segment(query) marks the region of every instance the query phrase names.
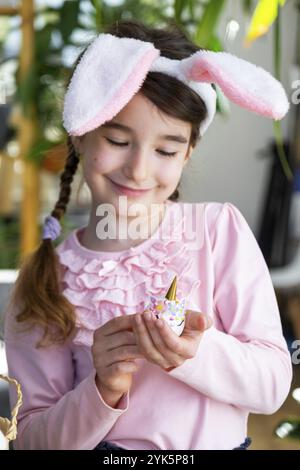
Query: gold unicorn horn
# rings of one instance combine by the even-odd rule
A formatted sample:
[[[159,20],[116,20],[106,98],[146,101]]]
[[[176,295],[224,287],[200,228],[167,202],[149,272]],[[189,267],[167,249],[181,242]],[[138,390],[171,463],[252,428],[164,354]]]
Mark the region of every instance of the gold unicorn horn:
[[[177,285],[177,276],[175,276],[171,284],[165,297],[167,299],[171,301],[176,301]]]

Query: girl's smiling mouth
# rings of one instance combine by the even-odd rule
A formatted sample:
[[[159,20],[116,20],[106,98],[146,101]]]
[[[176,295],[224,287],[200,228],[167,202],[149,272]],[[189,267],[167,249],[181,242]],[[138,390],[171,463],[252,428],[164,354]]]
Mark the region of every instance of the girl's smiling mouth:
[[[152,188],[148,189],[140,190],[133,189],[125,186],[120,185],[111,180],[112,179],[107,178],[110,182],[112,184],[113,188],[117,193],[130,196],[136,196],[136,197],[144,195],[150,191],[151,191]]]

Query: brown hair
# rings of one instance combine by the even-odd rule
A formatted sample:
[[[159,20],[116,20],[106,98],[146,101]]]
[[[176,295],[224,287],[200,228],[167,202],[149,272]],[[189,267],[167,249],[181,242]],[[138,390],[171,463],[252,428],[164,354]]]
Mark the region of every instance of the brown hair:
[[[63,296],[61,285],[61,269],[58,256],[51,240],[47,239],[42,241],[39,247],[23,264],[11,298],[11,303],[18,307],[17,322],[26,323],[28,327],[35,326],[42,327],[43,335],[37,346],[43,346],[54,343],[62,343],[70,336],[75,326],[75,313],[73,305]],[[162,111],[174,117],[191,123],[192,127],[189,145],[195,146],[199,138],[199,127],[207,112],[205,105],[197,93],[177,79],[158,72],[149,72],[140,90],[151,101]],[[130,37],[153,43],[155,47],[161,51],[161,55],[173,59],[180,59],[188,57],[199,49],[196,45],[191,42],[178,27],[174,26],[163,29],[156,29],[139,22],[130,20],[117,22],[106,28],[105,32],[120,37]],[[79,158],[70,138],[68,137],[68,154],[65,166],[60,178],[60,192],[58,200],[51,215],[60,220],[65,213],[71,191],[71,184],[79,162]],[[179,199],[178,186],[169,199],[175,201]],[[76,66],[84,52],[77,58]]]

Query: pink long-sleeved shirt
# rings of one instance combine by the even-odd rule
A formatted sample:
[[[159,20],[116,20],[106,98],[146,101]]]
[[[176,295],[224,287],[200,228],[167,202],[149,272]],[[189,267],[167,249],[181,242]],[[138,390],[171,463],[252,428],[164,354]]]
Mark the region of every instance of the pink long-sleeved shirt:
[[[74,231],[57,248],[63,272],[63,292],[76,308],[77,324],[75,337],[61,346],[55,345],[45,349],[35,349],[40,332],[34,330],[20,335],[14,328],[14,312],[8,312],[5,331],[7,355],[10,375],[21,383],[23,392],[23,405],[19,414],[18,436],[14,447],[18,449],[92,449],[103,439],[127,449],[231,449],[243,442],[247,433],[248,412],[268,414],[275,412],[281,405],[289,392],[292,374],[291,361],[282,332],[277,304],[267,267],[256,241],[243,216],[232,204],[208,203],[186,204],[168,202],[164,219],[152,238],[143,241],[140,245],[122,252],[96,252],[82,246],[77,236],[80,229]],[[189,300],[188,308],[204,312],[213,317],[214,325],[204,333],[195,356],[169,373],[141,358],[130,391],[122,397],[116,410],[105,403],[96,387],[91,351],[94,330],[115,316],[142,311],[148,294],[165,294],[175,273],[178,278],[178,297],[187,296]],[[11,389],[11,402],[16,398]]]

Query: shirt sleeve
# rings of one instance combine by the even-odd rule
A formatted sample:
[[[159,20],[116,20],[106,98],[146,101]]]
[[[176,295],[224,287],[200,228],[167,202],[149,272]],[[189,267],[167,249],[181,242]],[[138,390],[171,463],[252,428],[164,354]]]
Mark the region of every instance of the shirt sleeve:
[[[214,267],[214,309],[223,331],[213,326],[203,334],[195,357],[186,361],[180,366],[168,373],[211,398],[256,413],[270,414],[275,412],[283,403],[289,391],[292,377],[291,358],[282,331],[278,307],[268,268],[255,238],[243,216],[234,205],[227,203],[219,206],[219,213],[214,218],[214,223],[210,222],[209,228],[212,260]]]
[[[17,438],[14,442],[14,448],[18,450],[89,450],[94,448],[107,434],[115,424],[120,415],[127,411],[129,404],[129,394],[124,394],[119,403],[117,408],[112,408],[104,402],[96,386],[94,370],[81,382],[74,389],[74,378],[75,372],[71,348],[68,343],[37,349],[36,342],[40,337],[36,329],[29,332],[21,332],[16,330],[16,324],[12,319],[12,314],[7,312],[5,326],[5,341],[9,375],[17,380],[21,386],[23,397],[23,403],[18,414],[18,428]],[[12,407],[16,401],[15,389],[10,387],[10,399]]]

